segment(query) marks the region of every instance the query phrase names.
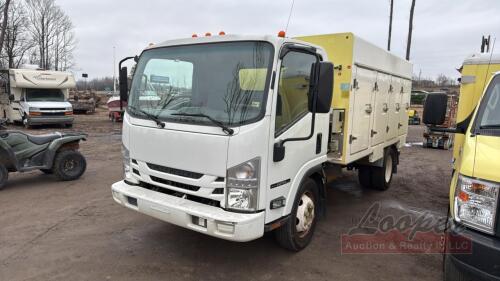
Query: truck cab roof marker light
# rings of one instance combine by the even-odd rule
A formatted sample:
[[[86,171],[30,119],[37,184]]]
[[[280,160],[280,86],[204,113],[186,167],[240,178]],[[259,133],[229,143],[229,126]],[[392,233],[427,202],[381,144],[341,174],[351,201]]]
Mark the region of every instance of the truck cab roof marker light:
[[[197,38],[199,36],[196,34],[192,34],[192,38]]]
[[[278,33],[278,37],[283,38],[285,38],[286,35],[285,31],[279,31]]]
[[[207,37],[210,37],[212,34],[209,32],[205,33],[206,38]]]
[[[223,36],[227,34],[223,31],[220,31],[219,34],[221,36]]]

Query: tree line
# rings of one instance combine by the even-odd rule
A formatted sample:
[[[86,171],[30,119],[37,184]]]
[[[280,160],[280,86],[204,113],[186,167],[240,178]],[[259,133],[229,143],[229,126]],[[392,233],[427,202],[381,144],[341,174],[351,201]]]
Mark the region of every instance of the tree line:
[[[19,68],[24,64],[29,64],[38,65],[40,69],[66,71],[74,66],[73,52],[76,46],[77,41],[74,33],[74,27],[70,18],[54,0],[0,0],[0,66],[2,69],[9,68]]]

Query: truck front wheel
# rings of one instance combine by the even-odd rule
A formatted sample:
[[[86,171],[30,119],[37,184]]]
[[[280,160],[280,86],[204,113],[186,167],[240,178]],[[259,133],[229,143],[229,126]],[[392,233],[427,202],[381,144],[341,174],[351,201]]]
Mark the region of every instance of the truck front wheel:
[[[318,217],[318,187],[313,179],[307,178],[300,187],[297,193],[290,217],[286,223],[275,231],[275,236],[278,243],[283,247],[289,250],[298,252],[306,247],[312,239],[315,229]]]
[[[8,172],[6,168],[3,164],[0,164],[0,190],[4,188],[8,179]]]

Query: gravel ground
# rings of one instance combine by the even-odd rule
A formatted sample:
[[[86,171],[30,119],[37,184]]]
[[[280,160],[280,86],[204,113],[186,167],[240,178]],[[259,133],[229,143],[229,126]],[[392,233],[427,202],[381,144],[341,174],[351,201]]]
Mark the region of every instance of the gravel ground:
[[[424,149],[416,145],[405,147],[402,152],[400,166],[390,189],[384,192],[363,189],[358,185],[356,172],[348,171],[342,178],[331,184],[328,195],[328,207],[326,217],[319,223],[312,244],[300,253],[292,253],[277,247],[271,234],[250,243],[234,243],[213,238],[171,225],[126,209],[114,203],[110,193],[110,184],[121,179],[120,125],[109,122],[103,109],[92,115],[78,116],[74,129],[89,132],[89,139],[80,146],[88,161],[88,170],[80,180],[72,182],[58,182],[53,177],[37,171],[23,174],[12,174],[6,188],[0,192],[0,280],[256,280],[442,280],[442,254],[341,254],[340,236],[356,225],[370,207],[377,202],[381,204],[381,215],[392,215],[396,217],[407,214],[414,216],[425,211],[435,217],[445,216],[447,211],[448,190],[451,172],[451,151]],[[408,142],[421,142],[422,126],[410,126]],[[30,130],[37,133],[64,129],[54,128]]]

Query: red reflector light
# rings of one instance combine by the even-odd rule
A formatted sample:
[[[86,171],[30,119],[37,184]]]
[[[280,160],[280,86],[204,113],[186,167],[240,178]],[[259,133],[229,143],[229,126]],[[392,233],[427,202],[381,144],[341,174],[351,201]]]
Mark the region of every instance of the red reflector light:
[[[284,38],[286,35],[285,31],[280,31],[279,30],[278,37]]]
[[[469,195],[466,193],[462,191],[460,191],[458,195],[459,199],[464,202],[465,202],[469,201]]]

